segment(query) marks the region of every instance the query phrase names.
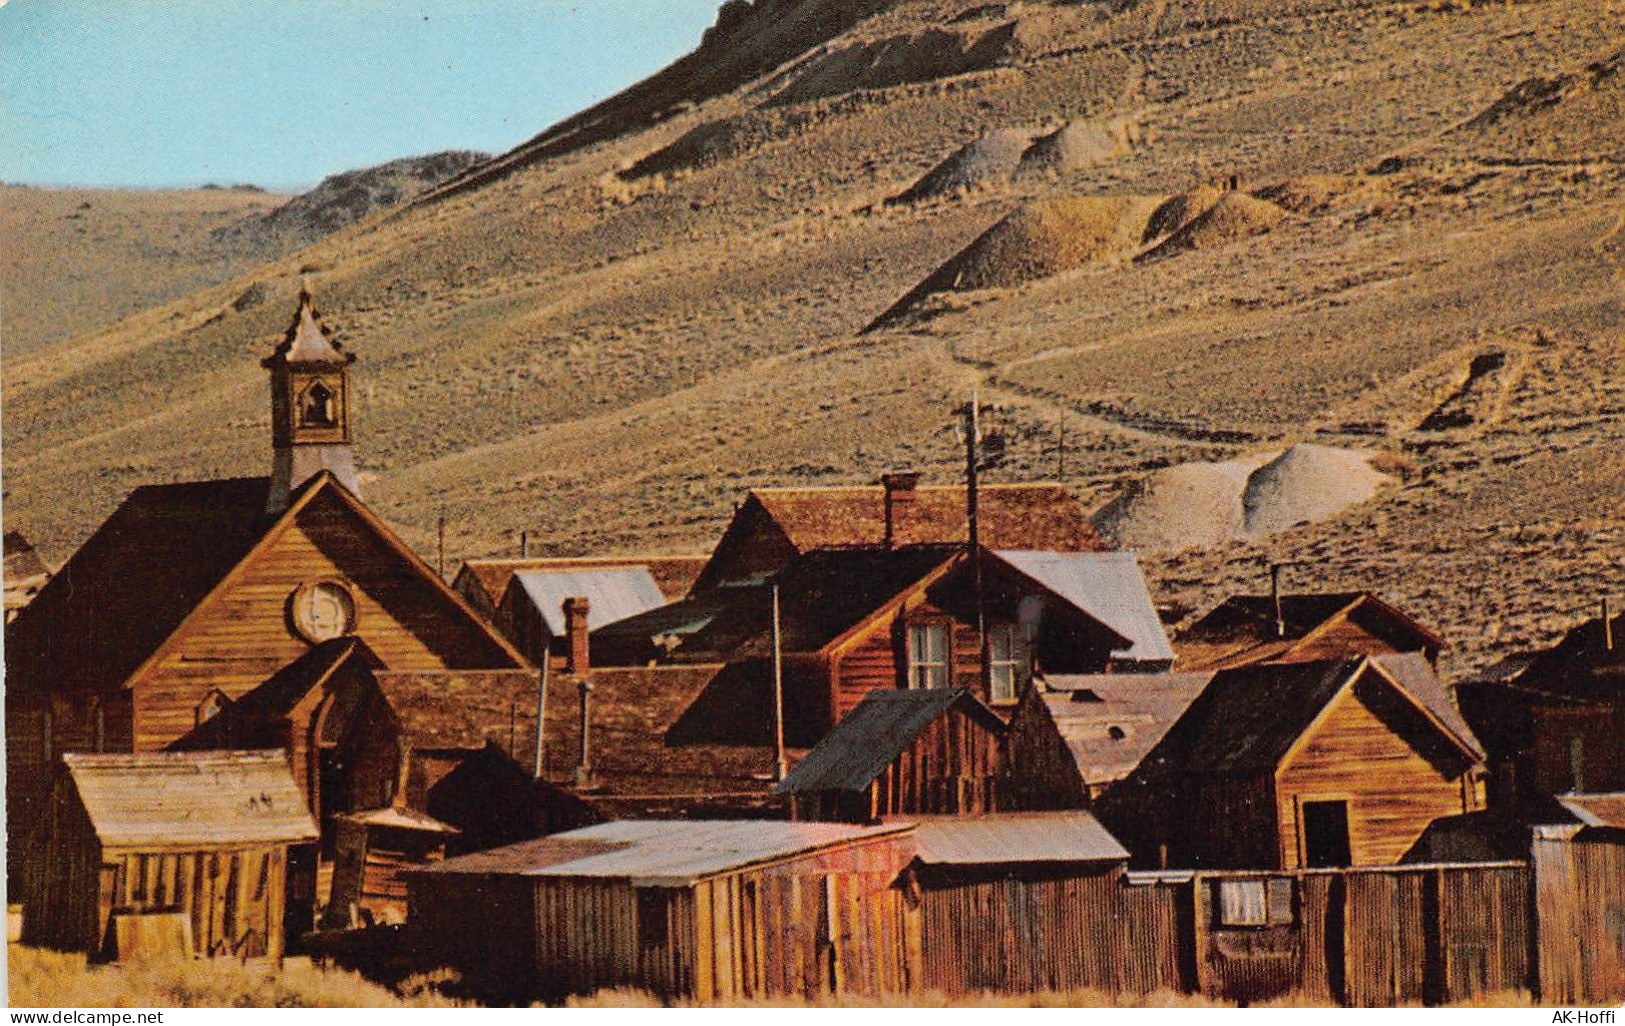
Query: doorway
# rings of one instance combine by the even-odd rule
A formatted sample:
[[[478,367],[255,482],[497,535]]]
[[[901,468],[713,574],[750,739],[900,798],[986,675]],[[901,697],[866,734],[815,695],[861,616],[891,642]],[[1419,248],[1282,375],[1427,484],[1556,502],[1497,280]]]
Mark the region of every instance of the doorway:
[[[1317,800],[1302,802],[1300,808],[1303,842],[1303,865],[1307,868],[1331,868],[1348,866],[1352,863],[1347,800]]]

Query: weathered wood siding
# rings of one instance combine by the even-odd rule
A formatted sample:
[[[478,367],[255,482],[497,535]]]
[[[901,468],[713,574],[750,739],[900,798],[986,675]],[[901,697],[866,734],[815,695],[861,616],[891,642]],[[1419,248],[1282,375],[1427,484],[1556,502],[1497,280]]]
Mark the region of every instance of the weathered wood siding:
[[[1083,776],[1076,759],[1057,728],[1046,705],[1034,690],[1024,698],[1011,720],[1007,743],[1010,769],[1007,797],[1012,808],[1039,810],[1077,809],[1090,807],[1091,797],[1083,783]]]
[[[1535,926],[1539,959],[1539,997],[1544,1004],[1596,1005],[1625,999],[1625,831],[1598,831],[1568,837],[1537,836],[1533,846]]]
[[[200,609],[145,674],[135,677],[134,746],[137,751],[159,750],[194,729],[198,704],[213,689],[237,699],[309,649],[288,625],[287,604],[294,589],[304,582],[328,578],[341,579],[353,586],[358,634],[388,668],[404,670],[511,666],[512,661],[471,618],[455,610],[337,498],[320,494],[296,516],[294,523],[242,571],[215,601]]]
[[[1348,800],[1350,854],[1354,865],[1391,865],[1399,862],[1435,818],[1473,811],[1480,805],[1468,772],[1471,766],[1461,754],[1449,749],[1419,714],[1390,691],[1366,679],[1333,701],[1320,721],[1275,772],[1279,848],[1274,864],[1287,869],[1303,865],[1303,842],[1297,821],[1300,800],[1322,798]],[[1265,863],[1236,861],[1231,865],[1260,865]]]
[[[1194,947],[1193,882],[1190,875],[1154,874],[1130,874],[1124,879],[1123,922],[1119,942],[1123,947],[1119,988],[1126,993],[1186,992],[1195,989]]]
[[[920,910],[923,989],[959,996],[982,990],[1009,992],[1088,989],[1104,993],[1117,990],[1126,978],[1139,983],[1144,973],[1124,967],[1129,949],[1123,938],[1126,903],[1123,867],[1083,867],[999,868],[989,873],[921,873]]]

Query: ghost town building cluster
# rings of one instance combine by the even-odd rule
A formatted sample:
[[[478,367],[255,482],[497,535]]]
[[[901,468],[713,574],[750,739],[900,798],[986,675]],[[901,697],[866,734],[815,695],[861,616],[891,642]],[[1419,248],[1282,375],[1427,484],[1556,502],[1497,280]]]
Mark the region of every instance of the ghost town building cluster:
[[[1371,591],[1234,595],[1171,639],[1133,555],[1106,547],[1075,497],[1061,484],[925,484],[915,472],[886,473],[875,486],[751,489],[711,553],[469,559],[449,584],[362,501],[352,454],[352,361],[304,295],[283,341],[264,362],[271,381],[271,475],[139,487],[53,575],[20,537],[6,536],[7,872],[26,942],[122,959],[153,950],[259,959],[381,931],[495,999],[554,998],[618,985],[702,1000],[838,993],[1174,989],[1252,1001],[1290,992],[1354,1004],[1449,1001],[1523,988],[1555,1002],[1616,999],[1625,976],[1625,619],[1606,610],[1499,680],[1441,681],[1441,637]]]

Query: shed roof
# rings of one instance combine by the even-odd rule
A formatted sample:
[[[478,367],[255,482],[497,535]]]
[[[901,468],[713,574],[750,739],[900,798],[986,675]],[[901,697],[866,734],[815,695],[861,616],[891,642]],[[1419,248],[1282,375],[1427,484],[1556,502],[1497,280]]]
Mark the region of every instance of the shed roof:
[[[1063,743],[1070,751],[1082,780],[1087,784],[1111,783],[1128,775],[1158,743],[1212,679],[1213,672],[1199,673],[1045,675],[1041,682],[1049,691],[1035,692],[1035,699],[1043,703]]]
[[[1283,630],[1278,630],[1274,597],[1252,594],[1231,596],[1180,633],[1175,648],[1185,669],[1221,669],[1287,658],[1298,643],[1329,624],[1353,616],[1371,618],[1382,623],[1386,631],[1393,634],[1395,647],[1402,651],[1444,647],[1443,639],[1402,611],[1368,592],[1340,592],[1332,593],[1288,593],[1279,597]]]
[[[1114,659],[1173,662],[1175,655],[1154,605],[1133,552],[1071,552],[1012,550],[997,550],[994,555],[1130,640],[1130,646],[1113,652]]]
[[[1625,791],[1610,793],[1582,794],[1572,793],[1558,796],[1557,801],[1585,826],[1615,829],[1625,829]]]
[[[214,751],[131,754],[64,754],[67,772],[101,845],[108,848],[164,848],[271,843],[293,843],[314,840],[319,834],[281,751]]]
[[[562,637],[566,632],[562,606],[567,597],[585,597],[588,601],[588,629],[592,630],[667,605],[667,600],[649,570],[644,567],[619,567],[615,568],[559,570],[526,570],[515,573],[510,587],[517,586],[541,616],[551,636]]]
[[[968,866],[1022,863],[1068,863],[1128,860],[1129,852],[1087,811],[1009,813],[980,816],[917,817],[917,859],[925,865]]]
[[[922,731],[956,706],[992,733],[1003,734],[1003,722],[964,689],[873,690],[818,743],[794,771],[775,788],[776,793],[791,794],[834,790],[861,792],[915,741]]]
[[[455,858],[416,871],[425,874],[578,877],[627,880],[638,886],[681,886],[750,866],[878,838],[909,834],[913,824],[858,826],[831,823],[754,820],[625,820],[607,823]]]

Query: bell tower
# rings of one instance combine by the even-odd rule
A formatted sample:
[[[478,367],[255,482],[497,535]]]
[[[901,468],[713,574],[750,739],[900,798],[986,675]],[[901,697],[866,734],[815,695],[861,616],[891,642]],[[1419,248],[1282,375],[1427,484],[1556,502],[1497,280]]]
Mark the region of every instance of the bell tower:
[[[358,493],[351,446],[349,386],[349,366],[356,358],[329,337],[316,312],[308,286],[301,290],[298,310],[279,347],[261,363],[270,373],[273,449],[273,468],[266,512],[279,513],[288,507],[291,492],[321,470],[329,470],[351,493]]]

